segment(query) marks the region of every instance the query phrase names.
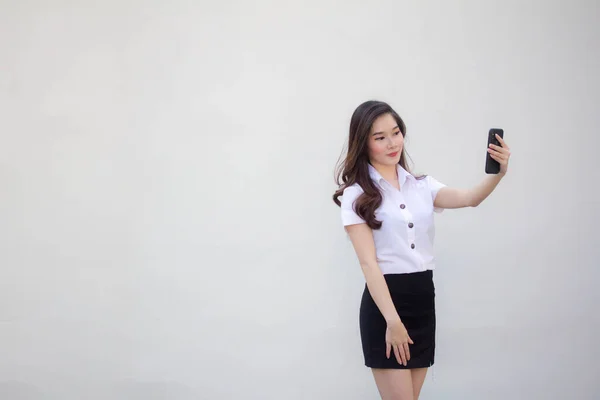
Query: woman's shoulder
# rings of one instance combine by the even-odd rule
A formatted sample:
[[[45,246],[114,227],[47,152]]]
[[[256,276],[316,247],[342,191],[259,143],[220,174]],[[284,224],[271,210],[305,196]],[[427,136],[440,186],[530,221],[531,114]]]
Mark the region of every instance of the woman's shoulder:
[[[426,175],[425,180],[424,178],[425,184],[430,190],[434,190],[436,191],[445,186],[447,186],[445,184],[436,179],[432,176],[430,175]]]
[[[356,197],[363,193],[364,191],[358,182],[353,184],[348,186],[343,190],[343,195]]]
[[[443,184],[436,179],[432,176],[427,174],[422,174],[424,175],[419,175],[415,176],[413,175],[415,179],[414,180],[416,184],[416,187],[420,188],[424,188],[435,187]]]

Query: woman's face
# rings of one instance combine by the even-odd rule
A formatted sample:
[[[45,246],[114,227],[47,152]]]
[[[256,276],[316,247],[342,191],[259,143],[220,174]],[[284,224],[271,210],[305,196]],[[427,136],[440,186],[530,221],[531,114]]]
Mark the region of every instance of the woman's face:
[[[395,165],[399,163],[403,148],[404,139],[396,121],[391,114],[383,114],[374,121],[368,140],[368,153],[370,162],[374,166],[378,165],[385,166]]]

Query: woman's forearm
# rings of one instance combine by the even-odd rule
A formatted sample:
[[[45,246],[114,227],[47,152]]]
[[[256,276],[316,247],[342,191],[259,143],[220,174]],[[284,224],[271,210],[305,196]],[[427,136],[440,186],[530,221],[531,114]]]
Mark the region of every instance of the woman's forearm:
[[[378,265],[371,265],[366,264],[361,265],[368,289],[371,296],[385,319],[388,323],[397,321],[401,321],[399,315],[392,301],[392,300],[387,283]]]
[[[471,189],[469,195],[470,199],[469,204],[474,207],[477,206],[491,194],[504,176],[501,172],[500,174],[496,174],[487,176],[483,181]]]

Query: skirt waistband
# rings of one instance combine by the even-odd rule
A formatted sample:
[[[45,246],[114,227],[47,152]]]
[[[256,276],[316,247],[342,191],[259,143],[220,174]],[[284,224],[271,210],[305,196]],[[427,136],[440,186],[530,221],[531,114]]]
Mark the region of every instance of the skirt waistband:
[[[431,270],[413,273],[391,274],[385,274],[384,278],[391,294],[406,295],[434,295],[435,289],[433,279],[433,271]]]

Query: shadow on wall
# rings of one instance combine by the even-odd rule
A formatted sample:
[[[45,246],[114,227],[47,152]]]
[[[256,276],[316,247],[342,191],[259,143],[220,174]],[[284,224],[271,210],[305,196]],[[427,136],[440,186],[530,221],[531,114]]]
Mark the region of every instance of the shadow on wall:
[[[42,390],[36,386],[31,384],[15,381],[6,381],[0,383],[0,399],[13,400],[46,400],[52,398],[49,396],[44,394]]]
[[[111,395],[111,399],[126,400],[196,400],[206,399],[206,393],[200,394],[193,389],[183,384],[175,382],[150,382],[128,381],[124,381],[114,385]]]
[[[89,399],[116,400],[201,400],[209,398],[218,398],[217,394],[213,394],[217,397],[212,397],[210,393],[199,393],[195,390],[183,384],[175,382],[149,382],[125,381],[110,385],[104,390],[95,388],[89,390],[97,393],[69,393],[68,390],[62,393],[58,397],[54,394],[47,393],[41,388],[36,385],[15,381],[0,382],[0,399],[5,400],[55,400],[60,398],[62,400],[81,399],[82,396]],[[82,385],[77,385],[79,390]],[[68,383],[64,384],[68,389]]]

